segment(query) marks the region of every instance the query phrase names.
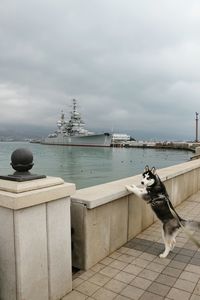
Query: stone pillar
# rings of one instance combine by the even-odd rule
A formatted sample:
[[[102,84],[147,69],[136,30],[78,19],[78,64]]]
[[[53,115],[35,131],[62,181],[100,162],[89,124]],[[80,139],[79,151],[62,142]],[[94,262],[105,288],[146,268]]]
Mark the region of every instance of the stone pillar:
[[[70,197],[75,191],[75,184],[64,183],[61,178],[47,177],[48,178],[34,180],[23,182],[17,182],[4,180],[0,180],[0,300],[55,300],[59,299],[72,290],[71,251],[71,233],[70,210]]]

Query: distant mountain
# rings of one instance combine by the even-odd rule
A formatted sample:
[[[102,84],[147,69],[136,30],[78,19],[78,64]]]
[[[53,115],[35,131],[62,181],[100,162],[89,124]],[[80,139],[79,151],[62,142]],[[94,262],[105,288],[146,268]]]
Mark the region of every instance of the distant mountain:
[[[42,128],[38,126],[27,125],[17,125],[19,124],[8,125],[0,124],[0,138],[11,138],[16,140],[20,140],[32,138],[41,138],[47,136],[50,132],[54,131],[54,129],[45,127]]]

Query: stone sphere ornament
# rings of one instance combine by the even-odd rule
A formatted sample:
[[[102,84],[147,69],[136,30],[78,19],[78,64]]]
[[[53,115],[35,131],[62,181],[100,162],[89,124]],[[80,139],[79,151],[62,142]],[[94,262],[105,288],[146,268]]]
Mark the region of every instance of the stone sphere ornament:
[[[33,160],[33,155],[31,151],[29,149],[25,148],[18,148],[12,153],[11,158],[11,163],[10,163],[14,170],[15,170],[18,172],[28,172],[33,166],[34,165]]]
[[[31,151],[29,149],[25,148],[18,148],[12,153],[11,158],[11,162],[10,164],[15,171],[13,174],[4,175],[0,175],[0,179],[14,181],[21,182],[33,180],[46,178],[46,175],[43,175],[33,174],[28,171],[34,166],[33,159],[33,155]]]

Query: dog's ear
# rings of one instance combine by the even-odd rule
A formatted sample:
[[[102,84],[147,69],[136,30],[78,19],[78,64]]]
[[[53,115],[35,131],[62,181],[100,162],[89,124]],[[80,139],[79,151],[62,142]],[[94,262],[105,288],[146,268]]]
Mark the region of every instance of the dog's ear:
[[[156,175],[154,174],[156,174],[156,169],[157,168],[153,167],[151,169],[152,174]]]
[[[150,166],[146,165],[144,171],[145,172],[149,171],[149,167]]]

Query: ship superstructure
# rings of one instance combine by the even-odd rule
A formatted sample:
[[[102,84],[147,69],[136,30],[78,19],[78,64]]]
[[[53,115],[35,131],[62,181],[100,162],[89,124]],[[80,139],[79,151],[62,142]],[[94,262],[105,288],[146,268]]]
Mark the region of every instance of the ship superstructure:
[[[68,121],[65,120],[65,115],[63,111],[61,111],[61,116],[59,121],[57,121],[57,130],[53,133],[49,134],[47,138],[46,137],[42,143],[47,144],[60,145],[83,146],[98,146],[107,147],[111,145],[111,135],[108,133],[100,133],[98,134],[90,131],[84,128],[85,124],[82,119],[81,115],[77,110],[77,103],[76,99],[73,99],[73,108],[70,114],[70,117]]]

